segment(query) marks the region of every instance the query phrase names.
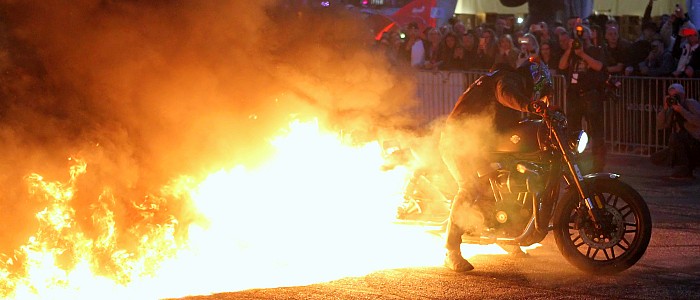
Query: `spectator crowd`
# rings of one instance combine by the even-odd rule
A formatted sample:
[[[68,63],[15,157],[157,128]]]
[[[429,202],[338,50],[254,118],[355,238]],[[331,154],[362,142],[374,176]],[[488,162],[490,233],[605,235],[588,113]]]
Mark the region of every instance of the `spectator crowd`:
[[[453,71],[486,70],[500,64],[515,67],[529,57],[537,57],[547,64],[553,74],[561,72],[560,60],[577,37],[575,27],[582,26],[593,47],[598,48],[606,73],[612,75],[696,78],[700,77],[700,57],[698,31],[680,7],[664,15],[656,22],[650,17],[653,0],[649,0],[641,25],[641,32],[635,40],[629,40],[621,37],[619,24],[614,18],[602,15],[595,15],[584,18],[570,17],[565,23],[557,22],[550,24],[544,22],[534,23],[520,27],[510,19],[498,18],[495,23],[484,23],[471,30],[455,17],[447,24],[438,28],[420,28],[417,23],[410,23],[404,28],[394,28],[382,34],[378,44],[392,63],[408,65],[420,69]]]

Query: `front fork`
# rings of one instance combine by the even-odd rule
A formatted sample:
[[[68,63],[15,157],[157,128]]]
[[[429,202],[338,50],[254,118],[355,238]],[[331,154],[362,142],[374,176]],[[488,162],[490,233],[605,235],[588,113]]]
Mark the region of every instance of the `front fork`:
[[[583,185],[584,178],[578,166],[571,158],[573,155],[563,143],[558,132],[554,131],[554,135],[560,150],[561,150],[564,161],[571,175],[571,182],[569,183],[574,185],[581,198],[588,209],[588,213],[592,220],[596,229],[604,229],[603,214],[605,208],[603,203],[600,198],[591,194],[589,185]]]
[[[570,161],[566,158],[567,162],[566,163],[572,175],[572,180],[581,198],[588,209],[588,213],[591,218],[592,219],[596,229],[604,229],[602,224],[606,224],[603,220],[604,204],[598,196],[592,194],[588,185],[582,185],[583,177],[577,164]]]

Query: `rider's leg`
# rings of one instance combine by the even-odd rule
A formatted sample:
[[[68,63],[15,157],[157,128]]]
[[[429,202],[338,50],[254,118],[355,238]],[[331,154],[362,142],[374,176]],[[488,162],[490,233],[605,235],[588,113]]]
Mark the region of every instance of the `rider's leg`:
[[[472,270],[473,267],[461,254],[462,235],[468,227],[466,226],[469,221],[469,217],[466,213],[474,202],[470,189],[470,177],[474,177],[473,172],[470,172],[463,167],[464,163],[460,156],[449,152],[443,152],[443,159],[448,169],[458,184],[458,191],[452,202],[447,226],[446,237],[446,246],[447,251],[445,259],[445,266],[454,271],[462,272]]]
[[[460,188],[452,203],[450,214],[448,221],[446,236],[446,243],[445,247],[447,251],[444,264],[449,269],[459,272],[472,270],[473,266],[462,256],[461,252],[462,236],[465,230],[458,224],[462,223],[464,216],[460,213],[466,209],[470,200],[466,195],[469,194],[464,190]]]

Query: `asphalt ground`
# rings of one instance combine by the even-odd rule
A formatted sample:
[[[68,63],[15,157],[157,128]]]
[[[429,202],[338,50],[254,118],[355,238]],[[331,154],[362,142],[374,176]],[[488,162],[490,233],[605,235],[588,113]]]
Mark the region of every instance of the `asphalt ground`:
[[[470,258],[476,269],[466,273],[454,273],[441,266],[390,269],[373,272],[364,276],[342,278],[337,280],[308,285],[263,289],[256,289],[182,298],[203,300],[218,299],[655,299],[700,299],[700,175],[697,169],[694,180],[670,180],[671,168],[653,165],[647,157],[609,155],[605,171],[620,174],[622,180],[636,188],[645,199],[650,209],[653,221],[652,239],[644,257],[634,266],[620,274],[603,276],[582,273],[567,263],[558,251],[551,234],[544,240],[541,247],[531,250],[527,258],[517,258],[504,255],[481,255]]]

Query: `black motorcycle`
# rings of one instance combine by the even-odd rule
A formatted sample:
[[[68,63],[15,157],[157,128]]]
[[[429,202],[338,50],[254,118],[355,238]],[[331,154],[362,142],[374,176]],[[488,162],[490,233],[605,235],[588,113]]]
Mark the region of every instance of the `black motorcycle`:
[[[502,137],[495,149],[492,172],[480,175],[483,185],[478,206],[484,218],[484,224],[480,230],[471,230],[462,237],[468,243],[528,246],[543,240],[549,232],[553,232],[557,246],[566,259],[578,269],[595,274],[611,274],[620,272],[632,266],[643,256],[651,238],[652,222],[649,210],[642,196],[633,188],[621,180],[619,174],[609,173],[582,174],[580,165],[588,139],[585,132],[567,133],[567,118],[561,111],[551,110],[537,118],[524,120]],[[435,227],[444,230],[456,186],[446,169],[432,168],[416,170],[406,186],[403,203],[398,209],[397,222]],[[410,151],[392,151],[393,156],[406,156]]]

